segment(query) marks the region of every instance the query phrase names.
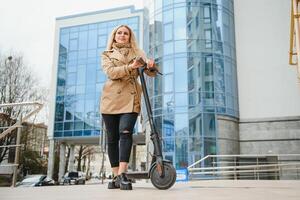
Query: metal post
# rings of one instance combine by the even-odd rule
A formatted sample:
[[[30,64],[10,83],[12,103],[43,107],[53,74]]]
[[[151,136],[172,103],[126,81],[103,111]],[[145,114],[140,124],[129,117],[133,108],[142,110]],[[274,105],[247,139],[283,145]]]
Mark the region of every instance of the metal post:
[[[131,155],[132,161],[131,159],[132,163],[132,170],[135,171],[136,171],[136,149],[137,145],[134,144],[132,147],[132,157]]]
[[[17,144],[15,151],[15,157],[14,164],[15,164],[13,172],[12,187],[15,187],[16,185],[17,178],[18,172],[19,161],[20,153],[20,147],[21,133],[22,116],[20,116],[18,122],[19,127],[17,129],[17,135],[16,146]]]
[[[236,167],[236,157],[234,157],[234,167],[235,165],[234,170],[234,179],[237,180]]]
[[[102,157],[101,164],[100,172],[101,184],[104,184],[104,178],[105,180],[104,173],[105,175],[104,163],[105,159],[106,145],[106,141],[105,134],[106,134],[104,130],[104,122],[102,118],[101,123],[101,135],[99,139],[100,139],[99,144],[100,142],[100,149]]]
[[[257,180],[261,179],[259,177],[259,172],[257,172],[257,170],[259,170],[258,164],[259,164],[258,158],[257,156],[256,163],[256,168],[255,172],[256,170],[257,179]]]

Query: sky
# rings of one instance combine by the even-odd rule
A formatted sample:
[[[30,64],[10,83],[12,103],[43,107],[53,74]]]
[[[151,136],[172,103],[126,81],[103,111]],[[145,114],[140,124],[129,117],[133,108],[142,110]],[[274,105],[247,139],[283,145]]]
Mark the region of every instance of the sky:
[[[143,0],[28,0],[24,1],[16,0],[0,0],[0,53],[7,54],[12,51],[23,53],[26,63],[36,75],[42,88],[50,88],[52,62],[53,58],[55,19],[58,17],[101,10],[125,6],[134,5],[137,10],[143,7]]]

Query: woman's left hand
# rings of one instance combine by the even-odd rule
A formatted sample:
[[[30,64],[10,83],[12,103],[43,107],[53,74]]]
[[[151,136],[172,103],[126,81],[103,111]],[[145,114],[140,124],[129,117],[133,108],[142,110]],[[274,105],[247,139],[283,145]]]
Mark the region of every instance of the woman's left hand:
[[[149,59],[147,63],[147,67],[150,68],[151,68],[155,67],[155,63],[153,59]]]

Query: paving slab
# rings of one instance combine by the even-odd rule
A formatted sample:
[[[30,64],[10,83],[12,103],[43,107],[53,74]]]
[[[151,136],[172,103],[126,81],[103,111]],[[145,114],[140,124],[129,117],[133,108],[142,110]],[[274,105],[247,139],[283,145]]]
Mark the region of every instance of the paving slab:
[[[101,184],[98,182],[91,182],[85,185],[57,186],[22,188],[0,188],[0,200],[82,200],[98,200],[103,199],[112,200],[121,198],[125,200],[129,199],[132,200],[163,200],[167,199],[176,200],[197,200],[201,199],[206,200],[210,199],[215,200],[288,200],[300,200],[300,181],[283,180],[277,181],[272,181],[260,180],[256,181],[250,180],[240,180],[236,181],[230,180],[212,180],[208,181],[200,181],[178,182],[171,188],[168,190],[159,190],[153,187],[151,183],[139,182],[133,184],[133,191],[123,191],[118,189],[110,190],[107,189],[107,183]]]

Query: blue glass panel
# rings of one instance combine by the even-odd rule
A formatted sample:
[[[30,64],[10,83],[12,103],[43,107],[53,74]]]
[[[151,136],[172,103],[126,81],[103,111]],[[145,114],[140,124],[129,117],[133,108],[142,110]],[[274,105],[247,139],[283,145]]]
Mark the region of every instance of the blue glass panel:
[[[97,36],[98,38],[97,34],[97,30],[90,30],[88,33],[88,49],[96,49],[97,47]]]
[[[63,130],[63,123],[55,123],[54,131],[55,129],[55,131],[59,131]]]
[[[99,136],[100,134],[100,130],[92,130],[91,133],[91,135],[95,136]]]
[[[82,119],[83,118],[84,108],[84,100],[77,100],[76,105],[75,111],[77,112],[75,112],[78,117]]]
[[[186,40],[182,40],[184,41],[175,41],[175,53],[178,53],[187,52],[187,47]]]
[[[163,22],[164,24],[169,23],[173,21],[173,9],[170,9],[163,12]]]
[[[180,137],[179,138],[175,138],[176,145],[175,156],[176,156],[175,160],[175,164],[176,168],[186,168],[188,165],[188,138],[184,138]]]
[[[68,34],[69,32],[69,28],[61,28],[60,31],[61,34]]]
[[[175,91],[178,92],[183,92],[187,91],[187,75],[188,77],[187,70],[187,58],[176,58],[175,61]]]
[[[77,85],[76,88],[76,95],[81,95],[85,93],[85,86],[83,85]]]
[[[79,50],[83,50],[87,49],[88,33],[87,31],[81,31],[83,32],[79,32],[79,43],[78,48]]]
[[[101,22],[103,23],[98,23],[98,29],[103,28],[105,28],[106,30],[107,24],[106,22]]]
[[[199,137],[190,137],[189,140],[189,152],[201,152],[202,144],[201,138]]]
[[[175,114],[175,125],[176,137],[188,136],[188,114],[186,113],[182,114]]]
[[[170,115],[168,116],[164,116],[163,123],[163,137],[173,137],[175,136],[174,127],[174,115]]]
[[[85,103],[85,111],[87,119],[89,119],[93,117],[95,109],[94,110],[95,105],[95,101],[94,99],[92,100],[86,100]]]
[[[97,57],[97,50],[95,49],[93,50],[89,50],[88,53],[88,58],[93,58]]]
[[[78,55],[78,52],[76,51],[72,51],[68,53],[68,59],[71,60],[76,60]]]
[[[88,25],[83,25],[79,26],[79,31],[84,31],[88,30]]]
[[[96,82],[96,65],[90,65],[87,67],[86,76],[86,84],[95,84]]]
[[[68,65],[67,68],[67,73],[72,73],[77,71],[76,65]]]
[[[78,122],[74,122],[74,130],[83,130],[84,129],[84,125],[82,121],[76,121]]]
[[[164,7],[173,3],[173,0],[164,0],[163,3],[163,5]]]
[[[173,54],[173,50],[174,52],[173,47],[173,42],[166,42],[168,43],[164,43],[163,47],[164,55]]]
[[[166,152],[174,152],[174,145],[175,147],[174,142],[174,138],[165,138],[163,141],[163,151]]]
[[[70,39],[78,39],[79,34],[77,33],[79,32],[71,32],[70,35]]]
[[[108,28],[99,28],[98,31],[99,36],[100,34],[103,35],[108,35],[109,33],[107,29]]]
[[[91,130],[84,130],[83,132],[84,134],[82,135],[86,136],[90,136],[91,134]]]
[[[186,8],[184,7],[180,7],[182,8],[176,8],[174,9],[174,13],[176,13],[175,19],[174,22],[174,36],[175,40],[182,39],[186,39],[187,35],[186,37]]]
[[[74,136],[82,136],[83,132],[84,131],[74,131]]]
[[[165,110],[170,111],[170,109],[172,109],[175,105],[175,101],[174,94],[172,93],[170,94],[165,94],[163,98],[164,99],[163,108],[163,109],[167,109]]]
[[[54,132],[54,137],[62,137],[63,132],[57,131]]]
[[[67,85],[75,85],[76,81],[76,73],[69,73],[67,77]]]
[[[72,122],[64,122],[64,130],[73,130],[74,126],[74,123]]]
[[[73,131],[64,131],[64,137],[72,137],[73,133]]]
[[[164,59],[163,64],[163,73],[166,74],[174,72],[174,60],[172,59]]]
[[[169,92],[173,91],[173,74],[167,74],[169,75],[164,75],[164,79],[163,77],[164,83],[164,92]]]
[[[74,51],[78,49],[78,40],[77,39],[73,39],[71,40],[70,41],[70,48],[69,46],[70,51]]]
[[[174,4],[179,3],[186,3],[186,0],[174,0]]]
[[[77,75],[77,85],[81,85],[85,84],[86,73],[86,69],[85,65],[80,65],[78,66]]]
[[[215,114],[211,114],[205,113],[203,115],[203,127],[204,135],[207,136],[215,136],[216,132],[216,131]]]
[[[188,98],[187,93],[176,93],[175,96],[175,102],[177,107],[180,106],[187,106],[188,104]]]
[[[60,46],[61,44],[60,48],[65,48],[66,50],[69,46],[69,34],[62,34],[60,37]]]
[[[173,38],[173,28],[172,23],[168,23],[170,24],[165,24],[164,27],[164,41],[172,40]]]
[[[56,95],[59,96],[64,96],[64,92],[65,88],[64,86],[59,86],[57,87],[57,91]]]
[[[71,73],[67,75],[67,85],[75,85],[76,83],[76,73]]]
[[[130,24],[130,28],[133,30],[137,30],[138,28],[138,24],[134,23],[135,24]],[[135,33],[135,35],[136,35],[136,34]]]
[[[102,72],[104,71],[98,70],[97,73],[97,83],[100,83],[105,82],[106,78],[106,75]]]

